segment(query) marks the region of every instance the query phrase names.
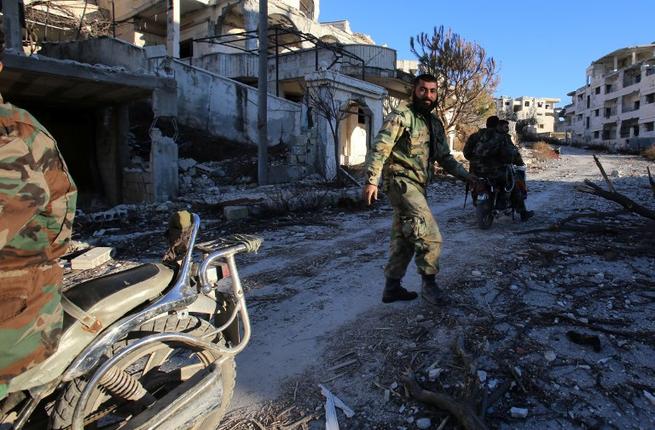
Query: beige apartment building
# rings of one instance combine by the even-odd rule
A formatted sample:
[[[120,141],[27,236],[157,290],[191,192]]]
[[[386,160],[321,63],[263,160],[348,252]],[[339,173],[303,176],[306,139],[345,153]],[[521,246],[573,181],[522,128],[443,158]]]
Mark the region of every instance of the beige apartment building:
[[[556,121],[556,109],[555,105],[561,101],[557,98],[540,98],[524,96],[516,98],[504,96],[495,99],[497,114],[502,118],[517,121],[532,118],[536,120],[536,124],[528,126],[531,132],[536,134],[545,133],[551,133],[555,131]]]
[[[612,52],[592,62],[586,71],[586,85],[568,93],[572,102],[564,108],[562,115],[564,119],[562,130],[568,132],[573,143],[602,145],[613,150],[623,150],[638,151],[655,143],[655,43],[647,45],[622,48]]]

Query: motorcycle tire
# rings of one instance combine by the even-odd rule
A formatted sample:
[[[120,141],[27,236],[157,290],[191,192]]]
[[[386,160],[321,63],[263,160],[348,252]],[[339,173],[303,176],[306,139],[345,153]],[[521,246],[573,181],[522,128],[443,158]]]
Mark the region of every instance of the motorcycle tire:
[[[490,228],[493,222],[494,216],[490,199],[480,201],[479,199],[476,209],[476,217],[479,228],[485,230]]]
[[[187,378],[211,365],[218,357],[210,351],[196,351],[191,354],[197,363],[184,365],[184,355],[179,353],[190,349],[180,346],[175,347],[159,342],[139,348],[115,364],[137,379],[158,399],[183,382],[183,380],[170,380],[176,376],[180,378],[186,368],[195,371],[191,374],[185,374]],[[170,315],[146,323],[113,345],[108,355],[112,356],[131,343],[146,336],[166,332],[178,332],[201,337],[215,328],[205,320],[192,316],[180,317],[176,315]],[[128,402],[119,403],[101,387],[96,387],[92,393],[88,404],[92,405],[87,411],[84,424],[85,429],[117,428],[123,426],[106,418],[111,415],[123,419],[123,423],[129,422],[132,412],[128,411],[123,412],[120,408],[130,406]],[[50,428],[54,430],[70,429],[75,408],[87,382],[85,378],[81,377],[68,383],[56,402],[51,417]],[[228,358],[220,367],[222,387],[221,404],[211,415],[211,422],[217,425],[226,413],[234,391],[236,375],[235,358]],[[169,370],[160,370],[166,367],[170,367],[175,358],[185,366]],[[207,424],[197,428],[210,428]],[[222,340],[214,338],[213,342]]]

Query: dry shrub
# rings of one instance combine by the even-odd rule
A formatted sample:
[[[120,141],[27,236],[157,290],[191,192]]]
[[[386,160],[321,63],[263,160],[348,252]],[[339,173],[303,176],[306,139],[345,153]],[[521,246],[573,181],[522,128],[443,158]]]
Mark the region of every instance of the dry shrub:
[[[543,141],[539,141],[534,143],[532,147],[534,156],[537,160],[541,161],[558,158],[558,153],[554,150],[552,146],[547,143]]]
[[[642,156],[649,160],[655,160],[655,144],[649,147],[642,152]]]

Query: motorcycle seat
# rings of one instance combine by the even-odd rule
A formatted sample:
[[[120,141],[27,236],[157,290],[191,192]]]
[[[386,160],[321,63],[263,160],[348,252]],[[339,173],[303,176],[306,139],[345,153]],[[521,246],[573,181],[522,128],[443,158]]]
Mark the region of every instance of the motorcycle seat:
[[[144,264],[133,268],[119,272],[110,274],[74,285],[64,291],[64,293],[72,302],[85,311],[89,310],[94,304],[118,291],[151,278],[158,274],[160,270],[158,266],[154,264]]]
[[[78,308],[91,315],[99,321],[101,330],[105,329],[120,318],[143,304],[156,298],[168,287],[174,277],[174,270],[160,264],[145,264],[128,270],[105,276],[75,285],[62,292]],[[9,392],[14,392],[45,384],[58,377],[79,353],[99,334],[83,326],[81,322],[64,312],[63,328],[57,351],[47,359],[12,379],[9,385]]]
[[[149,263],[141,265],[127,270],[107,275],[78,284],[72,286],[63,293],[67,298],[84,311],[90,311],[95,305],[111,296],[129,288],[137,284],[144,283],[143,287],[146,287],[147,281],[156,279],[161,286],[162,281],[158,279],[161,275],[170,276],[171,270],[161,265]],[[64,331],[74,323],[76,320],[65,312],[64,325]],[[164,282],[164,286],[168,284],[168,282]]]

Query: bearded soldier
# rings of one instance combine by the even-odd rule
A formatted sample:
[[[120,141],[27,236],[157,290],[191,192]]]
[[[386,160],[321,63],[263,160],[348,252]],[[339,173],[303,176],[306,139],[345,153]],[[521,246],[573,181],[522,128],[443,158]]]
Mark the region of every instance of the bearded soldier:
[[[414,300],[418,295],[401,287],[401,281],[413,256],[422,279],[422,297],[431,304],[442,304],[446,298],[437,286],[435,276],[439,270],[439,260],[442,238],[436,222],[426,200],[426,189],[432,175],[433,166],[436,161],[449,173],[463,180],[474,181],[475,177],[471,175],[451,155],[442,123],[432,112],[436,104],[437,94],[437,79],[428,73],[415,77],[411,104],[395,110],[387,117],[366,158],[366,183],[363,188],[363,199],[369,206],[377,197],[379,179],[383,179],[383,189],[388,196],[393,210],[389,260],[385,268],[386,281],[382,301],[388,303],[400,300]]]
[[[0,96],[0,346],[0,400],[6,395],[7,384],[11,378],[44,360],[56,350],[61,332],[62,323],[61,288],[63,271],[57,263],[57,258],[63,255],[69,243],[76,202],[77,191],[54,139],[38,121],[27,112],[3,101]]]

